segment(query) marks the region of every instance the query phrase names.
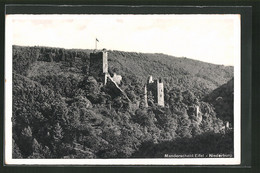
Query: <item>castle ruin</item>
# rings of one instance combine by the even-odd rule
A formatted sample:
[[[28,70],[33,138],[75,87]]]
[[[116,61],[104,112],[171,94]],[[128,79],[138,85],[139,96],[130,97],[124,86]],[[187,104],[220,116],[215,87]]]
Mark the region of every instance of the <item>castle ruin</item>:
[[[95,49],[93,53],[90,53],[90,60],[89,71],[89,75],[94,77],[98,82],[102,82],[104,86],[105,85],[109,86],[113,91],[114,95],[118,95],[122,94],[129,102],[130,100],[126,94],[119,86],[121,82],[122,78],[122,76],[115,73],[114,73],[112,78],[108,71],[108,54],[105,48],[101,51],[97,52]]]
[[[90,54],[89,75],[94,77],[98,82],[102,82],[104,86],[105,85],[110,88],[114,95],[122,95],[130,102],[131,102],[126,93],[121,89],[119,85],[121,84],[122,76],[118,74],[115,73],[111,76],[108,71],[108,52],[104,49],[101,51],[94,50],[92,54],[91,52]],[[154,81],[152,76],[148,76],[147,82],[144,87],[144,106],[146,107],[150,106],[154,103],[162,107],[166,106],[165,105],[164,100],[164,84],[161,78],[155,80]],[[189,111],[197,117],[197,118],[201,118],[200,113],[200,107],[197,105],[193,107],[193,109]],[[154,101],[149,100],[148,96],[152,96],[153,100]],[[228,128],[230,123],[226,123],[226,127]]]
[[[106,86],[108,82],[112,83],[113,88],[121,93],[130,101],[130,100],[125,93],[121,89],[118,85],[121,83],[122,77],[121,75],[113,74],[112,78],[108,72],[108,54],[105,48],[101,51],[97,52],[96,50],[92,53],[90,53],[89,75],[94,77],[98,82],[102,82]],[[154,81],[151,75],[148,79],[146,86],[145,84],[144,94],[145,106],[148,107],[147,92],[152,93],[154,99],[154,103],[156,103],[160,106],[164,107],[164,87],[163,83],[161,79],[155,80]]]
[[[119,86],[121,84],[122,76],[115,73],[113,73],[113,78],[112,76],[113,81],[115,81]]]
[[[89,75],[94,77],[98,80],[96,81],[102,82],[105,86],[107,82],[108,72],[108,57],[106,49],[101,50],[103,51],[98,52],[94,51],[93,53],[90,53],[90,60],[89,71]]]
[[[147,94],[149,92],[151,92],[154,98],[154,102],[158,104],[160,106],[164,107],[165,103],[164,105],[164,86],[162,80],[162,79],[157,80],[153,80],[152,76],[149,76],[148,81],[147,79],[147,83],[144,88],[144,98],[145,106],[148,107],[148,103]]]

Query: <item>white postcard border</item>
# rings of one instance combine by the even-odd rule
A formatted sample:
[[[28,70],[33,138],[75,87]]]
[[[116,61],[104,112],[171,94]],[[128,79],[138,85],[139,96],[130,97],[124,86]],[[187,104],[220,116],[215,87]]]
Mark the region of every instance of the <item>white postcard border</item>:
[[[5,98],[4,137],[4,163],[8,165],[239,165],[241,162],[241,45],[241,19],[239,14],[227,14],[226,16],[234,19],[235,31],[234,30],[235,37],[234,44],[236,48],[234,50],[235,57],[234,62],[234,158],[183,158],[179,159],[173,158],[161,158],[139,159],[129,158],[131,159],[12,159],[12,124],[11,120],[12,114],[12,20],[16,18],[23,18],[34,17],[37,15],[6,15],[5,42]],[[73,15],[58,15],[61,16],[66,16],[68,17]],[[45,17],[42,14],[41,17]],[[79,17],[83,17],[80,14]]]

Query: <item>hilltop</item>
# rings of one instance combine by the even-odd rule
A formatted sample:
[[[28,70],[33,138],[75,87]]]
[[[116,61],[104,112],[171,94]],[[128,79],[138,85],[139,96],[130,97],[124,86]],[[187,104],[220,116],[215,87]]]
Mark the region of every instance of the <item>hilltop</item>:
[[[186,58],[180,58],[163,54],[157,54],[141,53],[117,51],[108,51],[108,62],[110,71],[116,71],[123,76],[123,79],[134,78],[142,83],[145,83],[149,75],[156,77],[162,77],[166,85],[166,89],[169,89],[173,87],[185,88],[190,90],[198,97],[202,98],[218,87],[230,80],[233,76],[233,66],[216,65]],[[31,75],[40,75],[42,71],[37,71],[40,68],[46,69],[50,68],[49,73],[58,73],[55,71],[63,67],[65,62],[67,66],[71,66],[70,72],[67,74],[72,74],[81,76],[88,73],[89,55],[93,50],[79,50],[75,49],[67,50],[59,48],[33,47],[27,50],[27,47],[14,46],[14,70],[20,73]],[[15,53],[21,51],[25,54],[35,54],[35,56],[30,59],[16,59]],[[42,63],[47,61],[57,62],[56,64]],[[17,66],[23,66],[23,69],[17,69]],[[52,67],[56,65],[56,69]],[[63,61],[63,63],[58,63]]]

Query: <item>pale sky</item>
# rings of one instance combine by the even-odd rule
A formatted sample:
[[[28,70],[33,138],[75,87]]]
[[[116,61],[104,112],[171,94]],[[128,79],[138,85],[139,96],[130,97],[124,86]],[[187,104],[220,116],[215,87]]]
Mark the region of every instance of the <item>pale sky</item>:
[[[234,59],[239,58],[240,50],[239,46],[240,40],[240,15],[8,15],[6,19],[8,25],[7,32],[12,32],[12,45],[37,46],[44,46],[66,48],[95,49],[95,39],[99,38],[98,49],[105,48],[109,50],[115,50],[141,52],[148,53],[162,53],[179,57],[185,57],[215,64],[234,65]]]

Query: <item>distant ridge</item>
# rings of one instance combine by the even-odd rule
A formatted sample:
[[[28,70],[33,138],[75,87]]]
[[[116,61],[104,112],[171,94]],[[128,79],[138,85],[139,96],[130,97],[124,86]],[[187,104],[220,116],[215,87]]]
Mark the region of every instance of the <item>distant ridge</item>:
[[[186,58],[180,58],[160,53],[151,54],[153,53],[145,53],[127,52],[112,50],[114,51],[108,50],[108,55],[109,71],[116,69],[124,78],[135,77],[143,83],[147,81],[147,76],[151,75],[155,77],[155,78],[162,77],[166,84],[166,88],[170,89],[172,87],[179,87],[185,89],[189,89],[201,98],[208,94],[215,89],[230,80],[233,76],[234,67],[232,66],[217,65],[208,63]],[[28,63],[23,61],[30,61],[30,65],[35,62],[37,63],[37,59],[41,61],[48,61],[50,52],[52,52],[52,61],[57,62],[63,61],[70,62],[75,64],[75,57],[82,60],[83,62],[77,64],[81,69],[85,62],[85,68],[88,68],[89,53],[93,51],[89,49],[84,50],[82,49],[67,49],[43,47],[30,47],[31,50],[27,50],[28,47],[18,46],[14,46],[14,54],[16,54],[15,52],[23,51],[24,54],[28,53],[31,54],[39,54],[33,58],[35,59],[17,59],[14,55],[14,64],[21,64]],[[30,69],[26,69],[21,70],[21,74]]]
[[[215,108],[216,114],[217,112],[218,117],[224,121],[228,121],[232,123],[233,125],[233,117],[234,111],[233,113],[234,95],[234,80],[233,78],[218,88],[213,91],[203,99],[203,100],[212,104]]]

